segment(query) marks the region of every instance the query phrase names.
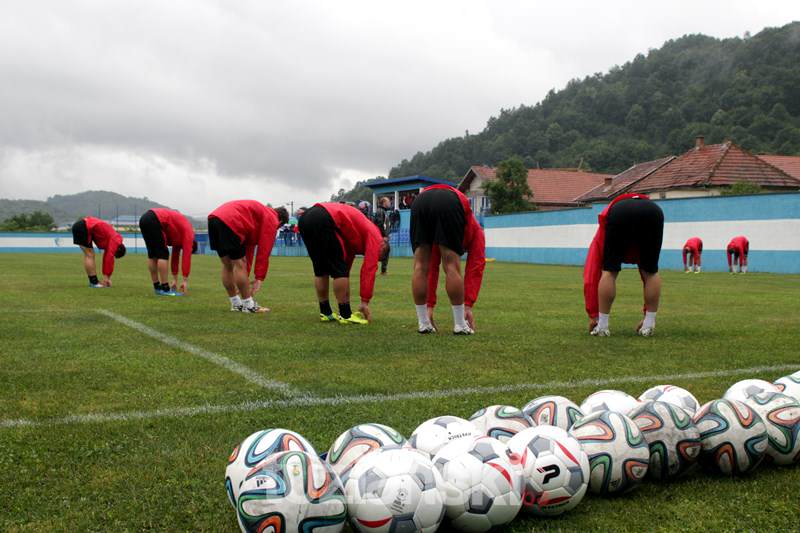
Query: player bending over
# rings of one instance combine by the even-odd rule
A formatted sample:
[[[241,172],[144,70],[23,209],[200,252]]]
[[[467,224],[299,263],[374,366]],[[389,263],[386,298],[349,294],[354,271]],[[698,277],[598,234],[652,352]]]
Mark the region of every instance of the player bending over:
[[[658,263],[662,243],[664,219],[662,210],[645,195],[625,194],[614,199],[598,217],[599,227],[589,249],[584,270],[584,293],[586,309],[589,316],[589,329],[592,336],[610,336],[609,317],[616,292],[616,279],[623,263],[637,263],[644,288],[644,318],[637,327],[637,332],[643,336],[651,336],[654,331],[661,290],[661,280],[658,274]]]
[[[139,226],[148,252],[148,268],[156,295],[180,296],[187,291],[189,276],[191,268],[191,256],[196,251],[197,247],[192,226],[186,217],[178,211],[164,208],[156,208],[147,211],[140,217]],[[173,277],[173,284],[170,288],[168,277],[168,262],[170,255],[168,246],[172,246],[171,269]],[[182,283],[178,287],[178,268],[182,252]]]
[[[472,309],[480,290],[485,264],[485,239],[483,230],[471,211],[468,199],[459,190],[447,185],[434,185],[423,189],[411,206],[410,234],[414,253],[414,265],[412,279],[412,292],[418,319],[418,332],[424,334],[436,332],[433,310],[435,306],[440,262],[445,270],[446,290],[451,303],[454,322],[454,335],[470,335],[474,333],[475,323]],[[460,267],[460,256],[467,251],[465,274],[462,279]]]
[[[229,296],[232,311],[240,311],[250,313],[267,313],[269,308],[258,306],[253,297],[260,289],[268,271],[269,259],[279,227],[288,222],[288,212],[283,206],[274,209],[254,200],[238,200],[223,204],[208,215],[209,244],[211,249],[217,251],[222,264],[222,283]],[[251,284],[249,278],[256,246],[258,250],[255,260],[255,281]]]
[[[313,265],[314,281],[322,322],[338,322],[344,324],[367,324],[372,319],[369,304],[372,297],[378,263],[387,252],[387,246],[381,236],[380,230],[357,208],[340,203],[318,203],[303,213],[298,222],[300,234],[305,244]],[[350,292],[349,275],[355,256],[363,253],[364,258],[360,273],[360,295],[361,301],[358,312],[352,312],[350,302]],[[329,298],[329,280],[333,278],[333,290],[338,306],[338,315],[332,311]]]
[[[749,248],[749,240],[744,236],[736,236],[727,244],[727,259],[730,273],[735,273],[734,267],[738,265],[738,273],[747,273]]]
[[[115,260],[124,257],[126,249],[123,243],[123,237],[108,223],[93,217],[86,217],[74,223],[72,227],[73,243],[79,246],[84,254],[84,268],[89,280],[89,287],[94,288],[112,287],[111,277],[113,273]],[[98,281],[93,244],[104,251],[102,265],[103,281]]]
[[[693,272],[698,274],[701,270],[701,256],[703,248],[702,240],[698,237],[692,237],[685,242],[683,249],[683,260],[685,273]]]

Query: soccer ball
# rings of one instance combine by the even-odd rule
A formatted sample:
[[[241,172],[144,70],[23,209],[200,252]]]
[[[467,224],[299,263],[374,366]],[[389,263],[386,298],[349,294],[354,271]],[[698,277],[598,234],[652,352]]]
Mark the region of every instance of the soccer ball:
[[[480,434],[495,438],[505,443],[517,433],[534,425],[531,418],[515,407],[500,405],[495,405],[481,409],[472,415],[469,419]]]
[[[456,530],[470,532],[485,532],[492,528],[510,523],[517,515],[522,504],[522,473],[515,458],[512,458],[506,445],[497,439],[485,436],[469,439],[459,439],[444,446],[434,457],[433,464],[442,476],[446,493],[446,515]]]
[[[408,443],[411,447],[426,453],[431,458],[445,445],[454,440],[467,437],[476,437],[481,435],[471,422],[455,416],[442,416],[425,421],[413,431]]]
[[[292,450],[304,451],[316,456],[317,454],[313,447],[304,437],[297,433],[286,429],[268,429],[252,433],[240,444],[234,448],[228,459],[225,475],[225,483],[229,501],[234,508],[236,508],[240,485],[249,471],[273,453]]]
[[[783,394],[790,396],[800,401],[800,371],[790,375],[782,377],[775,381],[774,384]]]
[[[583,416],[583,414],[577,405],[570,400],[562,396],[543,396],[530,401],[521,410],[532,419],[534,425],[547,425],[556,426],[566,431],[568,431],[577,419]]]
[[[237,502],[237,513],[240,527],[243,532],[284,531],[309,531],[333,533],[343,529],[347,516],[347,508],[341,482],[333,471],[320,459],[311,453],[300,451],[286,451],[272,454],[250,471],[242,483]]]
[[[585,415],[595,412],[608,410],[617,412],[626,415],[631,411],[638,406],[640,402],[632,396],[624,392],[616,390],[602,390],[589,395],[580,406],[580,411]]]
[[[644,478],[648,469],[650,456],[648,444],[635,422],[625,415],[617,411],[599,411],[586,415],[574,424],[569,434],[580,442],[589,459],[590,465],[590,477],[589,486],[591,491],[597,494],[606,495],[620,494],[637,486]]]
[[[727,475],[745,474],[754,470],[762,460],[768,445],[766,428],[760,416],[744,403],[736,400],[719,399],[704,404],[693,419],[700,433],[702,445],[701,461],[711,470]]]
[[[781,392],[777,386],[764,380],[756,379],[747,379],[738,382],[728,388],[723,397],[728,400],[736,400],[743,402],[751,396],[763,392]]]
[[[650,456],[648,475],[657,480],[666,480],[675,478],[687,472],[696,464],[702,449],[699,432],[692,421],[691,415],[680,407],[661,401],[648,401],[630,413],[630,417],[637,424],[649,446]]]
[[[766,427],[768,439],[768,445],[766,453],[768,459],[779,465],[787,465],[800,462],[800,402],[791,397],[781,393],[765,392],[754,395],[748,398],[745,403],[760,415]]]
[[[343,484],[347,482],[350,471],[363,456],[376,449],[388,446],[403,446],[407,440],[398,432],[392,428],[381,424],[370,423],[357,425],[341,434],[334,442],[327,454],[326,461],[339,476]]]
[[[553,516],[561,514],[574,508],[583,498],[587,490],[590,474],[588,457],[577,440],[568,434],[564,429],[555,426],[543,425],[520,432],[508,442],[509,450],[519,458],[524,480],[523,507],[527,512],[540,516]]]
[[[655,401],[665,402],[679,407],[686,411],[691,416],[693,417],[700,405],[695,396],[685,389],[671,385],[658,385],[647,390],[638,397],[640,402]]]
[[[445,510],[443,481],[439,473],[425,454],[412,449],[394,449],[378,449],[368,454],[352,469],[345,487],[351,523],[355,529],[364,532],[390,532],[411,531],[434,532],[444,519]]]

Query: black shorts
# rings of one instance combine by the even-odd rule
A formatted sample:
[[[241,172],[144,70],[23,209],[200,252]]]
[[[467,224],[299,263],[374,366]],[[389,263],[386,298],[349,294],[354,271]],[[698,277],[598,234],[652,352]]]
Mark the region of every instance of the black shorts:
[[[466,219],[464,209],[459,198],[454,192],[443,189],[431,189],[417,196],[411,207],[410,228],[409,232],[413,250],[422,245],[432,245],[437,244],[452,250],[460,256],[464,253],[463,244]]]
[[[664,219],[663,212],[659,206],[650,200],[632,198],[623,200],[615,204],[608,212],[606,223],[606,231],[603,255],[603,270],[614,272],[619,272],[625,256],[632,250],[637,250],[639,258],[638,266],[642,271],[652,274],[658,272],[658,264],[662,244]]]
[[[233,260],[237,260],[245,257],[246,249],[244,244],[235,232],[228,227],[221,219],[214,217],[208,217],[208,224],[209,245],[211,249],[216,251],[219,257],[227,257]]]
[[[86,223],[84,219],[81,219],[73,224],[72,228],[73,242],[76,245],[87,247],[91,247],[91,242],[90,242],[88,229]]]
[[[142,236],[146,246],[149,259],[160,259],[164,260],[169,259],[169,250],[165,241],[161,224],[155,213],[151,210],[148,210],[140,217],[139,224]]]
[[[306,246],[308,253],[313,265],[314,275],[318,277],[327,276],[334,278],[349,277],[349,265],[345,260],[341,242],[338,237],[335,223],[329,213],[322,206],[313,206],[302,215],[298,222],[299,231]]]

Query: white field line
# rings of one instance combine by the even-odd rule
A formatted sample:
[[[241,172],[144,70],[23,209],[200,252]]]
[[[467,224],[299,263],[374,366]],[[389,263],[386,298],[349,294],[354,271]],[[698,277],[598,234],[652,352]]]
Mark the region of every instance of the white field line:
[[[108,310],[98,308],[97,312],[139,332],[172,347],[202,358],[242,377],[249,382],[263,388],[272,390],[291,397],[305,395],[292,388],[289,384],[264,377],[248,367],[221,355],[203,349],[186,342],[160,332],[150,327]]]
[[[209,404],[191,407],[167,408],[145,411],[133,411],[114,413],[94,413],[39,420],[21,419],[0,420],[0,428],[32,427],[149,420],[160,418],[181,418],[200,415],[255,411],[268,409],[272,410],[301,407],[331,406],[450,398],[466,396],[539,390],[543,389],[555,394],[558,389],[572,389],[584,387],[601,387],[615,384],[662,383],[677,383],[685,381],[791,370],[800,368],[799,364],[782,364],[712,371],[644,376],[621,376],[609,378],[513,384],[497,386],[458,388],[436,391],[419,391],[390,394],[371,394],[324,397],[301,396],[287,399],[249,401],[238,404],[217,405]]]

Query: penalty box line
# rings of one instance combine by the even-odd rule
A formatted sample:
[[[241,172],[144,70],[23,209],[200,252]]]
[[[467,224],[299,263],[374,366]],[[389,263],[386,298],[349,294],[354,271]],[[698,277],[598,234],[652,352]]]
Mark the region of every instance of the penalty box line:
[[[133,411],[114,413],[94,413],[41,420],[19,419],[0,420],[0,428],[15,428],[149,420],[163,418],[181,418],[194,416],[281,409],[301,407],[332,406],[420,400],[425,399],[442,399],[487,394],[509,393],[545,389],[572,389],[584,387],[600,387],[614,384],[663,383],[763,373],[798,369],[800,364],[778,364],[744,368],[686,373],[643,376],[620,376],[611,378],[514,384],[495,386],[460,388],[435,391],[419,391],[390,394],[370,394],[324,397],[302,396],[284,399],[250,401],[237,404],[217,405],[209,404],[190,407],[168,408],[146,411]]]
[[[201,348],[158,331],[148,326],[106,309],[98,309],[97,312],[143,334],[174,348],[190,353],[240,376],[249,382],[263,388],[276,391],[290,397],[307,396],[307,394],[295,389],[288,384],[280,381],[269,379],[256,372],[250,368],[226,357]]]

